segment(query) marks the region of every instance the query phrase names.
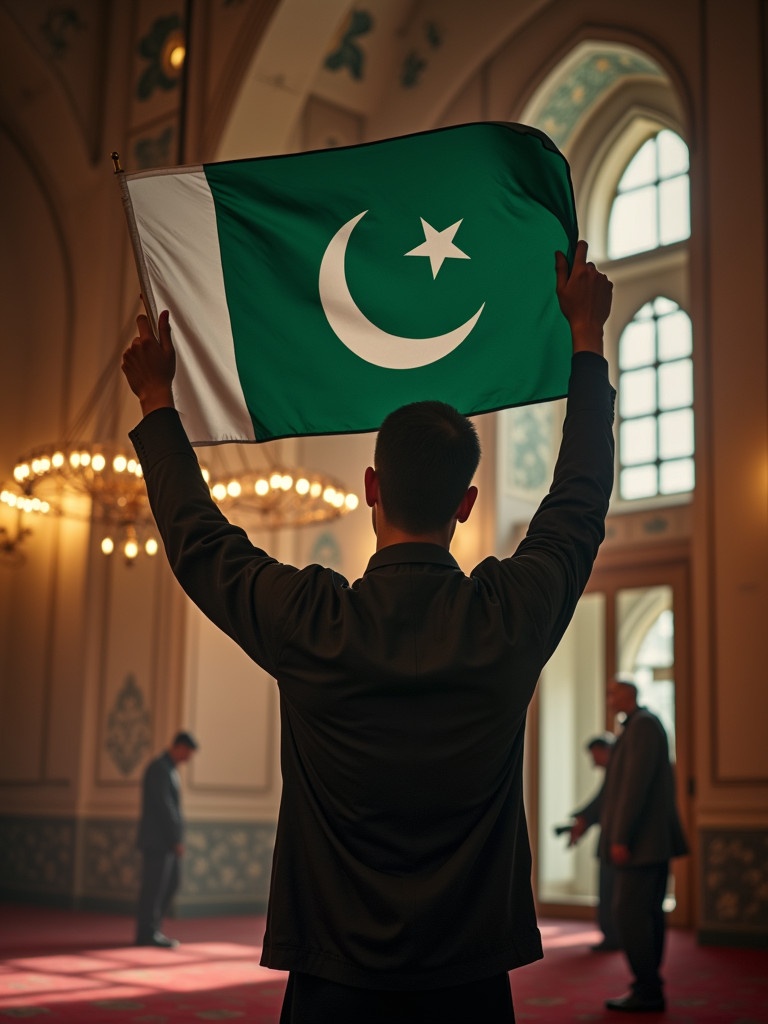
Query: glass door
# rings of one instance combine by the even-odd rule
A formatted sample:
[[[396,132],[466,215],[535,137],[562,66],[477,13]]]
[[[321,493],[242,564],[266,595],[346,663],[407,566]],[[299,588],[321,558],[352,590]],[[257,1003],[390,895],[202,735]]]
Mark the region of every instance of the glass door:
[[[658,715],[668,732],[671,758],[676,761],[678,802],[684,825],[689,821],[687,788],[689,775],[688,720],[688,591],[686,562],[597,570],[556,653],[545,668],[531,712],[529,732],[529,800],[536,839],[534,861],[535,886],[542,914],[590,917],[597,898],[598,866],[595,854],[599,828],[593,828],[574,849],[567,846],[568,832],[557,834],[557,827],[567,825],[573,812],[588,802],[602,785],[602,769],[594,765],[586,744],[606,732],[618,733],[621,723],[609,720],[606,705],[606,685],[615,674],[632,673],[639,688],[638,701]],[[689,914],[688,857],[674,862],[667,904],[673,923],[688,924]]]

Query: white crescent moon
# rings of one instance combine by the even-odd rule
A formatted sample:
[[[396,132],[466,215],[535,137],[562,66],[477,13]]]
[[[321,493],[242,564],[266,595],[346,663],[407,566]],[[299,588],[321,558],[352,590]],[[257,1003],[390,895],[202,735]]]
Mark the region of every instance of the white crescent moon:
[[[407,369],[427,365],[443,357],[459,346],[468,336],[478,321],[486,303],[465,323],[445,334],[426,338],[410,338],[393,335],[379,328],[365,317],[350,294],[345,275],[345,257],[347,245],[353,229],[368,211],[366,210],[351,219],[338,230],[329,243],[322,260],[319,275],[319,290],[321,303],[330,327],[345,346],[365,361],[388,369]]]

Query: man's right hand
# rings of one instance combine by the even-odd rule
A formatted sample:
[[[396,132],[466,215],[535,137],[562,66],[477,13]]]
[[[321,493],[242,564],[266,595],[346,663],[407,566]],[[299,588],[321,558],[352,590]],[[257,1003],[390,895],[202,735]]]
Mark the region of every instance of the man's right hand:
[[[144,416],[158,408],[174,406],[172,384],[176,366],[176,356],[171,337],[168,311],[164,310],[160,315],[158,323],[159,341],[155,337],[147,317],[141,314],[137,319],[138,334],[123,354],[122,370],[132,390],[139,398]]]
[[[575,846],[583,835],[586,830],[587,826],[586,820],[583,817],[579,816],[575,818],[571,828],[568,845],[570,847]]]
[[[581,239],[577,244],[573,264],[569,272],[566,257],[562,252],[556,252],[557,295],[561,310],[568,321],[571,329],[574,352],[589,351],[603,355],[603,327],[611,308],[613,286],[606,276],[599,272],[593,263],[586,261],[588,245]]]

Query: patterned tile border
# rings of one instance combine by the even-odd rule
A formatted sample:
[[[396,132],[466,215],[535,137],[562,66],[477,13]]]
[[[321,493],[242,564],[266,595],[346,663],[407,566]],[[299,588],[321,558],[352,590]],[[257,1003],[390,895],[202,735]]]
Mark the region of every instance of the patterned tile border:
[[[140,856],[135,846],[136,824],[131,821],[106,819],[57,819],[0,817],[0,890],[4,895],[44,902],[68,903],[73,906],[109,909],[134,907],[139,882]],[[216,822],[192,821],[187,824],[181,888],[176,901],[176,913],[185,916],[216,913],[261,912],[266,905],[275,828],[272,822]],[[79,874],[82,880],[76,893],[75,879]]]
[[[700,873],[701,883],[700,906],[700,928],[705,932],[757,935],[768,937],[768,830],[726,829],[708,828],[700,832]]]

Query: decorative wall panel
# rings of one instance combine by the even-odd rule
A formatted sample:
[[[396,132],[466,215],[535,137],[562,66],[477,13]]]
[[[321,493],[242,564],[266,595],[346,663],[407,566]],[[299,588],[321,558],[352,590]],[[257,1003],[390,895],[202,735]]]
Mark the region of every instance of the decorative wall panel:
[[[35,818],[18,818],[0,817],[0,892],[33,895],[42,900],[46,897],[67,897],[73,890],[75,855],[75,823],[70,820]]]
[[[739,938],[750,932],[768,942],[768,830],[742,830],[708,829],[701,832],[701,902],[702,912],[701,931],[721,938],[728,934]]]

